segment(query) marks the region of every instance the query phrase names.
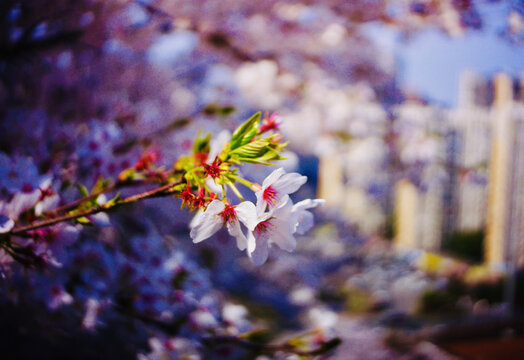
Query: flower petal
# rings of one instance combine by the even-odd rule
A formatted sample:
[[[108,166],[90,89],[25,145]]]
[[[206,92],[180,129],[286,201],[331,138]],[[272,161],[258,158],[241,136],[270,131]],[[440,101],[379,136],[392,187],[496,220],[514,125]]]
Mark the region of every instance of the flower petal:
[[[296,203],[293,207],[293,211],[298,210],[304,210],[312,208],[323,205],[326,201],[323,199],[306,199]]]
[[[246,249],[247,245],[247,239],[245,235],[243,233],[241,229],[239,221],[233,221],[232,223],[228,223],[227,226],[228,231],[231,236],[235,237],[238,249],[242,251]]]
[[[296,232],[301,235],[305,234],[308,230],[312,228],[314,224],[314,217],[312,213],[308,211],[304,210],[302,210],[296,214],[297,216],[297,220],[296,224],[295,229]]]
[[[289,228],[287,223],[283,223],[277,219],[273,220],[274,225],[271,229],[270,241],[278,245],[282,249],[286,251],[291,252],[296,248],[296,240],[293,235]]]
[[[0,233],[5,233],[9,232],[13,228],[15,224],[13,220],[1,214],[0,215]]]
[[[224,210],[225,206],[222,202],[218,200],[213,200],[208,206],[205,212],[194,222],[194,226],[190,232],[190,236],[193,240],[194,244],[200,242],[208,238],[217,232],[222,226],[222,219],[218,216],[220,212]]]
[[[263,182],[262,187],[264,189],[268,187],[272,184],[276,182],[281,176],[285,174],[285,172],[284,168],[279,168],[275,170],[266,177]]]
[[[265,211],[267,204],[263,199],[263,190],[260,190],[255,193],[256,199],[257,197],[256,207],[256,211],[258,215],[260,215]]]
[[[265,263],[268,257],[268,244],[267,239],[264,235],[256,240],[256,245],[254,251],[250,252],[248,250],[248,255],[252,263],[257,266],[261,265]],[[248,236],[248,248],[250,245],[250,241],[251,243],[255,242],[255,239],[251,231]]]
[[[290,194],[297,191],[301,186],[307,182],[307,177],[303,176],[298,173],[290,173],[284,175],[273,184],[273,188],[279,193]]]
[[[253,231],[259,221],[257,217],[257,210],[255,204],[249,201],[245,201],[235,206],[235,211],[237,215],[239,220],[251,231]]]
[[[216,156],[220,155],[225,144],[231,137],[231,133],[227,130],[222,130],[216,137],[210,141],[210,150],[208,156],[208,162],[211,163],[213,162]]]

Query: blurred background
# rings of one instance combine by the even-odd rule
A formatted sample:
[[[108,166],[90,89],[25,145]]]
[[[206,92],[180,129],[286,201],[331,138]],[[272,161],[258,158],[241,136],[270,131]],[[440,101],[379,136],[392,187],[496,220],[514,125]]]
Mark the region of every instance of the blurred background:
[[[0,209],[48,182],[68,200],[78,195],[70,184],[80,183],[91,189],[99,176],[111,179],[137,162],[144,153],[155,153],[159,165],[169,168],[178,157],[190,151],[197,131],[213,133],[233,129],[255,112],[278,112],[282,134],[290,143],[282,167],[308,176],[308,182],[293,198],[324,198],[327,203],[316,211],[317,226],[298,240],[298,250],[292,254],[272,250],[268,264],[254,268],[224,231],[197,247],[190,242],[187,227],[192,215],[180,209],[179,199],[149,200],[109,216],[111,225],[84,229],[72,240],[57,238],[54,251],[61,266],[43,271],[23,270],[1,256],[0,339],[7,358],[84,358],[299,359],[298,354],[251,354],[233,343],[207,347],[201,335],[223,331],[233,335],[261,330],[269,341],[339,337],[343,342],[322,358],[341,359],[519,359],[524,349],[524,4],[518,0],[441,0],[277,1],[89,0],[25,1],[3,0],[0,6]],[[246,167],[245,177],[260,182],[273,168]]]

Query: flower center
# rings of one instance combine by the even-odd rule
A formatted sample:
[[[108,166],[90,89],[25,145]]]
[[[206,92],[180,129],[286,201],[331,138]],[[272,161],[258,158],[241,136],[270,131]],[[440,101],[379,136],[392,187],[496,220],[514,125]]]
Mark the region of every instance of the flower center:
[[[275,204],[277,199],[278,193],[273,187],[270,186],[266,188],[263,193],[263,200],[266,201],[267,204],[271,206]]]
[[[204,163],[203,165],[205,170],[205,172],[206,176],[210,176],[211,177],[214,179],[219,178],[222,171],[224,171],[224,170],[220,168],[218,163],[215,161],[210,165]]]
[[[237,215],[235,209],[234,211],[234,207],[228,204],[226,204],[224,209],[220,214],[222,218],[224,224],[230,223],[228,224],[230,224],[234,222],[237,218]]]
[[[263,221],[258,224],[257,225],[254,230],[254,233],[256,237],[258,237],[267,232],[269,228],[272,224],[271,225],[270,219]]]

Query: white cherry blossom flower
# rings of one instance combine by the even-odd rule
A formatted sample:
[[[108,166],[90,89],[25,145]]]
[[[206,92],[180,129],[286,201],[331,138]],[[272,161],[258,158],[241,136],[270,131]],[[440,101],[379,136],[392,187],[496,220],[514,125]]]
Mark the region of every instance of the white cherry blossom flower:
[[[286,173],[283,168],[278,168],[265,178],[262,184],[262,188],[256,192],[257,202],[257,213],[262,214],[268,205],[270,209],[275,209],[286,203],[289,197],[288,195],[295,192],[307,181],[307,177],[303,176],[298,173]]]
[[[295,232],[301,235],[305,234],[308,230],[312,228],[314,224],[314,218],[312,213],[306,210],[311,209],[324,204],[325,200],[323,199],[307,199],[297,203],[293,205],[292,212],[296,219],[295,226]]]
[[[286,251],[291,252],[296,248],[296,240],[293,235],[296,228],[296,216],[292,213],[293,205],[289,197],[286,197],[286,202],[279,207],[269,212],[265,213],[258,218],[258,222],[252,231],[248,231],[247,240],[247,250],[249,258],[254,265],[262,265],[268,259],[269,247],[275,244],[280,248]]]
[[[210,237],[218,231],[224,225],[227,227],[229,234],[236,238],[238,248],[243,251],[247,245],[247,240],[240,226],[240,222],[245,225],[248,230],[253,231],[257,223],[256,210],[255,206],[252,202],[246,201],[234,206],[224,203],[218,200],[213,200],[204,212],[199,212],[190,223],[190,235],[194,243],[200,242]]]

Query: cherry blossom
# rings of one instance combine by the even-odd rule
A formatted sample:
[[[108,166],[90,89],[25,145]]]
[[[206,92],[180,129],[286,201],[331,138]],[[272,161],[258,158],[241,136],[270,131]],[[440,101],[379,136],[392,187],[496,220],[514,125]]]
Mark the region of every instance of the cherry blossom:
[[[257,221],[255,205],[252,202],[246,201],[234,206],[222,202],[218,200],[213,200],[204,212],[198,213],[190,224],[190,235],[194,243],[198,243],[210,237],[218,231],[224,225],[227,227],[229,234],[236,238],[238,247],[241,251],[245,249],[247,240],[241,229],[240,223],[246,226],[248,230],[254,230]]]
[[[263,214],[258,218],[258,222],[252,231],[249,231],[247,237],[247,247],[248,255],[252,263],[256,265],[262,265],[268,258],[269,247],[275,244],[280,248],[286,251],[291,252],[296,248],[296,240],[293,235],[296,229],[297,218],[293,212],[293,205],[288,196],[286,202],[274,210]]]
[[[296,219],[295,226],[295,232],[301,235],[305,234],[308,230],[312,228],[314,224],[314,219],[313,214],[307,209],[312,209],[316,207],[324,204],[325,200],[323,199],[307,199],[297,203],[293,205],[292,212]]]
[[[297,191],[307,181],[307,177],[303,176],[298,173],[286,173],[283,168],[278,168],[266,177],[263,182],[260,190],[256,191],[257,203],[257,213],[262,214],[268,205],[271,210],[277,208],[286,203],[289,197],[288,195]]]

